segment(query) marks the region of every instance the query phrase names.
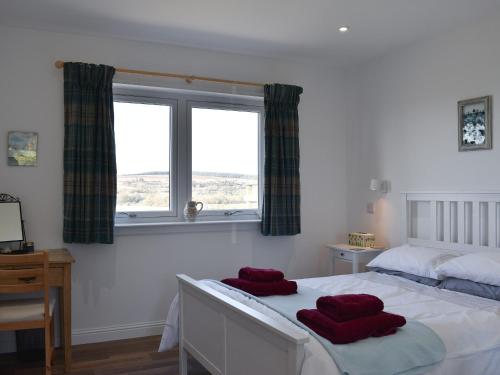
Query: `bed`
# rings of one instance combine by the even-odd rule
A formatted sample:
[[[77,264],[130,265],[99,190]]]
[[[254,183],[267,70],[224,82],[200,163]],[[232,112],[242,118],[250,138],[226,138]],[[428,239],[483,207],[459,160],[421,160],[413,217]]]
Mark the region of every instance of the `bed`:
[[[172,305],[162,341],[162,348],[170,346],[179,338],[181,375],[187,375],[187,357],[189,353],[212,374],[268,374],[283,375],[342,374],[337,365],[321,344],[307,332],[265,305],[210,280],[197,281],[185,275],[178,275],[179,293]],[[386,310],[423,323],[440,337],[446,348],[446,358],[426,373],[433,375],[498,374],[500,367],[500,302],[424,285],[395,276],[368,272],[360,274],[325,277],[297,280],[298,285],[315,289],[328,294],[357,293],[361,292],[376,295],[384,301]],[[404,192],[402,196],[402,233],[404,242],[415,245],[451,249],[464,253],[498,248],[500,231],[499,227],[500,193]]]

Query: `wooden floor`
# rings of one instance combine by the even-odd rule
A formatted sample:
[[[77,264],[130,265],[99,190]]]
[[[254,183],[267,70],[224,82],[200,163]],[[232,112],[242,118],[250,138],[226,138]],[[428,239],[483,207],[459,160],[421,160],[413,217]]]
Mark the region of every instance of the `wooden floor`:
[[[160,336],[149,337],[73,346],[73,364],[71,374],[78,375],[111,375],[120,374],[143,375],[179,375],[178,360],[178,353],[176,349],[162,353],[157,352]],[[26,362],[22,363],[17,360],[15,354],[0,354],[0,375],[39,375],[44,374],[44,364],[40,362]],[[53,375],[63,374],[63,353],[57,350],[53,367]],[[201,365],[190,359],[189,375],[210,375]]]

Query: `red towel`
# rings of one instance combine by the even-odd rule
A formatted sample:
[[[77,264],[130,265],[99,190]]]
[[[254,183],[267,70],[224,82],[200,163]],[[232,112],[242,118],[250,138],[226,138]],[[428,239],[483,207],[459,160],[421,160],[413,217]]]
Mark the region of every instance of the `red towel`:
[[[297,285],[295,281],[289,281],[284,279],[279,281],[267,282],[259,282],[249,281],[244,279],[234,278],[222,279],[222,283],[226,284],[256,296],[286,295],[294,294],[297,293]]]
[[[344,344],[367,338],[372,336],[377,337],[393,334],[396,332],[397,328],[406,325],[405,317],[381,311],[374,315],[344,322],[337,322],[331,319],[317,310],[313,309],[304,309],[297,312],[297,319],[318,334],[336,344]]]
[[[251,281],[262,282],[280,281],[284,279],[284,275],[281,271],[273,269],[263,269],[248,267],[244,267],[239,270],[239,278]]]
[[[339,322],[355,319],[365,316],[373,315],[378,313],[384,309],[384,305],[382,300],[375,296],[367,294],[343,294],[345,295],[327,296],[321,297],[317,300],[316,305],[318,310],[330,318]]]

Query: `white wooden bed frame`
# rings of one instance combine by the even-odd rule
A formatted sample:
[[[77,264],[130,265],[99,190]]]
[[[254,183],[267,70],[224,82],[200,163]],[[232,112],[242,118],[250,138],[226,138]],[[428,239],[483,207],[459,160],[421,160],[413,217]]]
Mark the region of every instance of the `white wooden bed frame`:
[[[179,287],[179,333],[180,375],[187,375],[187,353],[191,354],[200,363],[212,374],[253,375],[299,375],[303,358],[303,346],[309,339],[309,335],[302,330],[286,326],[220,293],[185,275],[178,275]]]
[[[187,361],[188,353],[198,361],[213,375],[300,375],[304,353],[304,344],[309,341],[309,335],[302,330],[286,326],[228,297],[185,275],[178,275],[180,312],[179,321],[180,375],[187,375],[188,371]],[[484,192],[403,192],[402,197],[402,241],[409,244],[440,248],[448,248],[466,251],[474,251],[495,248],[500,244],[500,193]]]

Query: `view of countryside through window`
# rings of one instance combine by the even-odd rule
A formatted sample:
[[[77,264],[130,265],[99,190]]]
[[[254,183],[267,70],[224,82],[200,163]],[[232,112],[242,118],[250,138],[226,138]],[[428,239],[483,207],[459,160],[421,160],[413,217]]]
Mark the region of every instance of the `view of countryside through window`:
[[[191,113],[192,125],[192,199],[203,202],[205,210],[223,210],[254,209],[258,208],[258,113],[219,109],[193,108]],[[118,178],[117,212],[148,211],[168,211],[170,207],[170,131],[171,106],[166,105],[115,102],[115,131]]]

